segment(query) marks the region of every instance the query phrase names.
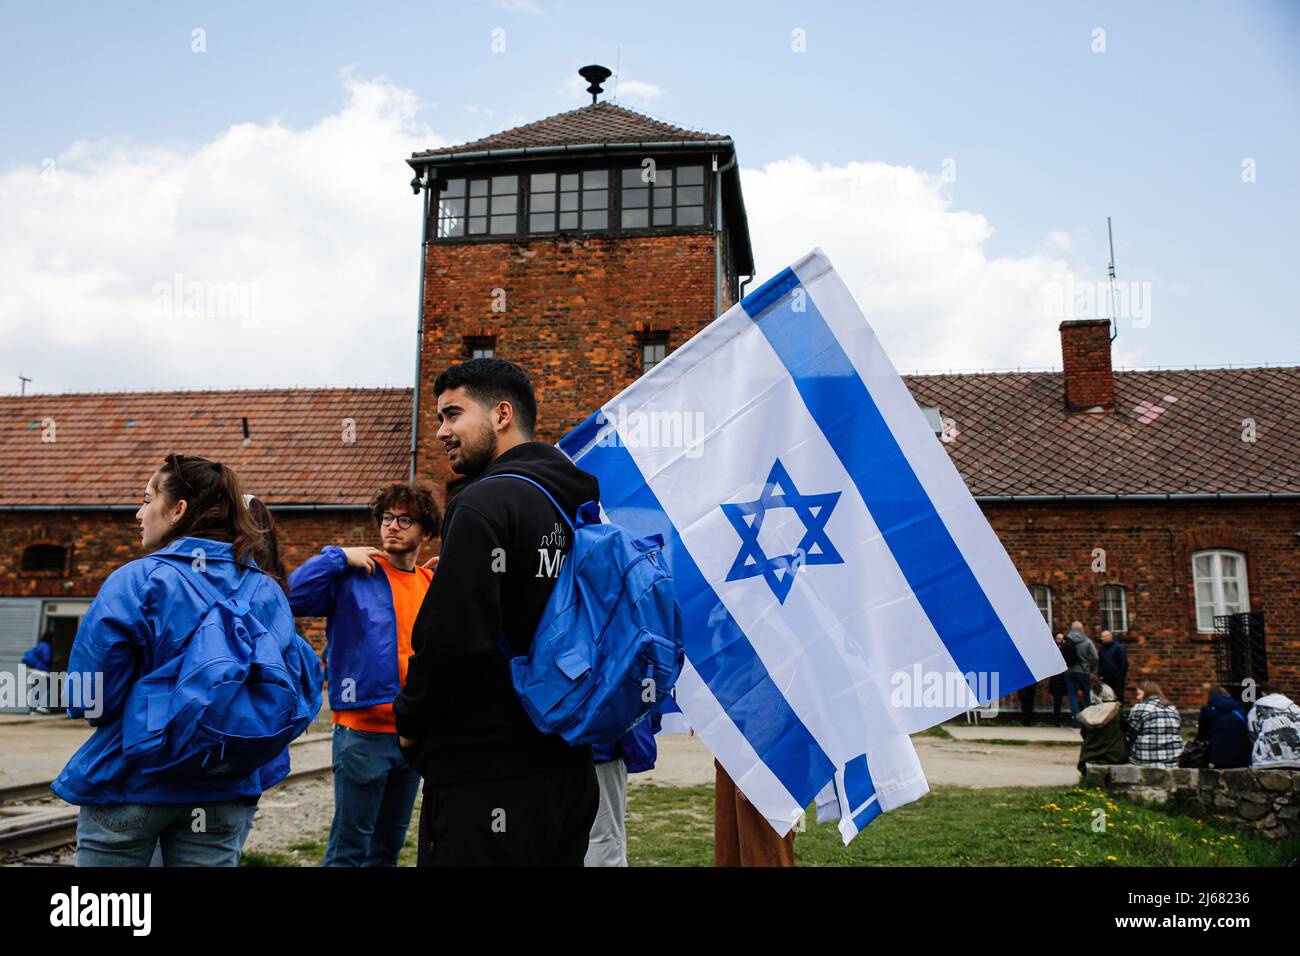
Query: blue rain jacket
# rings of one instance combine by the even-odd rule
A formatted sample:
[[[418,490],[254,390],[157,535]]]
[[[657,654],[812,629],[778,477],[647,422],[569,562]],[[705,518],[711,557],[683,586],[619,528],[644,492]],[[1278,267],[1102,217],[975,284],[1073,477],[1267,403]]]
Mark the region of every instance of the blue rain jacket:
[[[97,729],[73,756],[51,787],[65,801],[77,805],[212,803],[256,796],[289,773],[288,747],[279,757],[245,779],[201,781],[142,774],[122,753],[122,710],[134,682],[171,656],[171,645],[185,643],[194,633],[209,607],[182,578],[183,571],[177,560],[161,556],[174,553],[189,561],[201,550],[209,581],[223,594],[233,593],[242,574],[254,573],[259,578],[241,593],[260,622],[288,648],[296,637],[293,616],[283,590],[273,579],[259,571],[236,567],[231,543],[185,536],[150,555],[132,561],[113,572],[104,583],[80,625],[69,660],[67,685],[69,717],[84,718]]]

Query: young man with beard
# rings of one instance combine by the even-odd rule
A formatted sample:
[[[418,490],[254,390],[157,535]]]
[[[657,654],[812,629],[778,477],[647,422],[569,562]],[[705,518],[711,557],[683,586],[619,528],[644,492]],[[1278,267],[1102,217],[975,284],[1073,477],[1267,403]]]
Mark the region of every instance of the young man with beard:
[[[382,548],[328,546],[290,575],[290,603],[295,616],[327,616],[328,699],[333,713],[333,756],[335,811],[323,866],[395,866],[405,839],[420,778],[405,761],[398,745],[393,702],[408,674],[413,627],[433,574],[417,563],[419,549],[440,531],[439,511],[428,486],[396,482],[380,490],[370,504]]]
[[[526,654],[571,542],[571,531],[546,494],[525,480],[492,475],[521,474],[541,484],[571,519],[582,504],[599,497],[598,483],[553,446],[532,440],[537,402],[525,371],[500,359],[475,359],[447,369],[435,380],[440,439],[454,472],[474,480],[448,505],[438,570],[415,624],[408,680],[394,706],[403,752],[425,779],[420,825],[419,865],[582,865],[597,808],[598,790],[590,747],[570,747],[562,738],[537,731],[512,687],[507,655]]]

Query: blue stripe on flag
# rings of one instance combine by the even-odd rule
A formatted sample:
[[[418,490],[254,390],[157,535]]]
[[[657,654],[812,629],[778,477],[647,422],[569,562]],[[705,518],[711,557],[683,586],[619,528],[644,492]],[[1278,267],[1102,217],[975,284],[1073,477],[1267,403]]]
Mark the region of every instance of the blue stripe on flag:
[[[603,507],[608,517],[638,536],[662,532],[681,608],[686,656],[727,714],[768,768],[802,808],[808,805],[835,773],[835,766],[775,684],[749,640],[705,578],[629,452],[620,443],[596,444],[576,463],[599,478]]]
[[[809,412],[850,475],[914,594],[973,691],[988,690],[991,680],[979,681],[979,674],[999,674],[999,686],[1007,692],[1034,683],[1034,677],[926,493],[867,388],[809,294],[802,296],[803,312],[794,313],[789,295],[793,271],[787,270],[743,300],[741,306],[761,330],[788,371]]]

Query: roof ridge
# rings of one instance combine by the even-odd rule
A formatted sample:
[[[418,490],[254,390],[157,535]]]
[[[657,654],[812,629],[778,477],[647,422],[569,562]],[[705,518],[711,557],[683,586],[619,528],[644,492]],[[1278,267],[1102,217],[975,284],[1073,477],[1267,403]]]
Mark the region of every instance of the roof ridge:
[[[9,399],[91,396],[194,394],[226,394],[252,392],[264,393],[287,392],[315,393],[333,391],[394,391],[413,392],[413,387],[409,385],[386,385],[324,385],[320,386],[278,385],[178,388],[111,389],[54,392],[34,392],[23,395],[0,394],[0,400]]]

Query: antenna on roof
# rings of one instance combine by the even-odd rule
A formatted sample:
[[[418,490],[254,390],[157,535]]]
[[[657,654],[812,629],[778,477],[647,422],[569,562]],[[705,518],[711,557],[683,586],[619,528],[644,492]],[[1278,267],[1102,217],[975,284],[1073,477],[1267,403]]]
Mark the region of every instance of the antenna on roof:
[[[25,386],[32,381],[31,377],[24,376],[20,374],[19,376],[20,380],[20,396],[25,395]]]
[[[608,68],[598,65],[589,65],[582,68],[577,72],[590,83],[586,91],[592,95],[592,103],[596,104],[598,94],[603,92],[601,85],[613,74]]]
[[[1110,340],[1114,341],[1118,333],[1118,329],[1116,305],[1116,275],[1114,258],[1113,235],[1111,224],[1111,217],[1107,216],[1110,257],[1108,271],[1112,330]]]

